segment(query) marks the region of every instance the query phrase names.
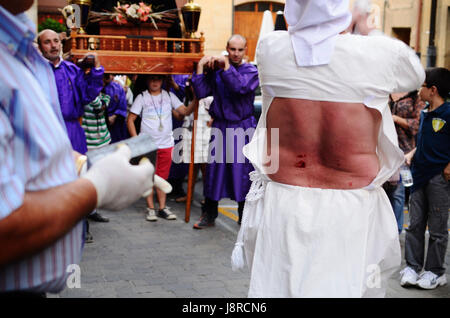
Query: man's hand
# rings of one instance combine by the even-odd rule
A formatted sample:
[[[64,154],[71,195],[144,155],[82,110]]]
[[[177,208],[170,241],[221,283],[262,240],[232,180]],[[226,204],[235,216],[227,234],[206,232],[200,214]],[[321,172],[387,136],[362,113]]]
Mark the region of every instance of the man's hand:
[[[170,76],[166,77],[166,87],[169,91],[172,88],[177,91],[180,89],[179,85],[174,81],[173,77],[169,75]]]
[[[450,163],[448,163],[446,167],[443,171],[443,174],[446,181],[450,181]]]
[[[210,56],[204,56],[199,62],[197,68],[197,74],[201,74],[203,73],[205,69],[216,70],[221,69],[228,70],[230,66],[229,58],[226,56],[216,56],[218,57]]]
[[[109,125],[112,126],[115,122],[117,115],[114,114],[114,115],[109,116],[108,119]]]
[[[94,56],[95,60],[95,68],[97,68],[101,66],[98,56],[99,55],[95,52],[91,51],[87,52],[83,58],[84,58],[89,55]]]
[[[75,162],[78,160],[81,155],[82,157],[82,154],[74,150],[72,150],[72,155]]]
[[[211,68],[212,70],[213,66],[213,63],[214,57],[210,56],[203,56],[198,63],[197,68],[197,74],[202,74],[204,71],[206,67],[206,69]]]
[[[413,158],[416,151],[416,148],[413,149],[413,150],[406,154],[405,155],[405,163],[409,166],[410,166]]]
[[[151,190],[153,186],[153,179],[154,167],[148,160],[144,161],[137,166],[133,166],[129,162],[132,153],[127,145],[121,145],[116,152],[101,159],[92,166],[82,178],[87,179],[94,185],[97,193],[97,207],[110,210],[122,210],[137,200],[144,194],[148,194]]]
[[[220,56],[214,58],[214,69],[224,69],[225,71],[229,69],[230,65],[230,64],[228,56]]]
[[[72,153],[74,160],[75,165],[77,173],[78,177],[79,176],[83,173],[84,174],[86,167],[85,167],[86,165],[85,164],[87,160],[87,157],[78,152],[74,150],[73,149]]]

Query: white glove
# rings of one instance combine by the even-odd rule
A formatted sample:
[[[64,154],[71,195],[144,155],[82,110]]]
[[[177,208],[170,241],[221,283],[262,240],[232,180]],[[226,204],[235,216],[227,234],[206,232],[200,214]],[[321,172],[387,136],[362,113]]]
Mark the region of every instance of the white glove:
[[[164,192],[166,194],[171,192],[172,190],[172,186],[165,180],[159,176],[155,174],[154,175],[154,186],[158,188]],[[150,161],[147,157],[143,157],[139,162],[139,165],[143,164],[146,162],[150,162]],[[146,192],[141,196],[145,197],[148,197],[150,194],[152,190],[151,188],[148,192]]]
[[[82,177],[91,181],[96,189],[97,193],[97,207],[109,210],[122,210],[140,198],[144,194],[150,193],[153,186],[153,179],[154,167],[149,160],[143,161],[136,166],[130,164],[131,152],[128,146],[124,144],[119,146],[118,150],[113,153],[106,156],[95,163]]]

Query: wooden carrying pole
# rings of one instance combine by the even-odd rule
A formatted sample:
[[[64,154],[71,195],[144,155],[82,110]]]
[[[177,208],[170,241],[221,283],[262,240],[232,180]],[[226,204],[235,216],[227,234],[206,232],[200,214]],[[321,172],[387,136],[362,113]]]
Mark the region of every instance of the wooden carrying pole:
[[[187,224],[190,220],[190,212],[193,193],[194,183],[195,182],[193,174],[194,174],[195,145],[196,133],[197,129],[198,110],[199,104],[198,99],[195,99],[194,117],[194,121],[192,131],[191,150],[189,166],[188,179],[187,197],[185,211],[185,221]]]

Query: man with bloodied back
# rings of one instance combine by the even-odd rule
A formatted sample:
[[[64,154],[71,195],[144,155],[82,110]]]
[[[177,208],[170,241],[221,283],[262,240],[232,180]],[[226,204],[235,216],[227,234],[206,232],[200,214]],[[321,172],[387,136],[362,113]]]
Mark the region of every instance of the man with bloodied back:
[[[388,104],[389,93],[417,90],[424,81],[424,71],[414,51],[400,41],[373,32],[368,25],[367,14],[356,11],[351,15],[348,0],[286,0],[285,12],[288,30],[273,32],[261,39],[256,53],[263,97],[262,114],[256,131],[250,143],[244,147],[244,153],[255,167],[252,177],[253,183],[245,204],[244,217],[232,259],[233,266],[238,269],[246,263],[251,271],[249,297],[381,297],[385,295],[387,279],[400,266],[401,256],[396,222],[389,200],[381,186],[397,171],[404,161],[404,156],[398,145],[396,132]],[[271,155],[279,154],[279,169],[267,172],[261,139]],[[279,143],[275,146],[268,142],[276,130],[279,135]],[[358,35],[350,33],[358,29]]]

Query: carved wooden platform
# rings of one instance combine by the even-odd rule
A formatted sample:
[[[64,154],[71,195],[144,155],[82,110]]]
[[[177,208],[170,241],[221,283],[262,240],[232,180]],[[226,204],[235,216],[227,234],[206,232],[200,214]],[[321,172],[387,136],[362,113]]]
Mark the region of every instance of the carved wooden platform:
[[[162,37],[168,37],[168,30],[171,26],[171,24],[158,22],[157,25],[158,28],[156,30],[153,24],[149,22],[136,25],[130,22],[123,24],[119,25],[112,21],[100,21],[99,24],[100,35],[142,35]]]
[[[69,55],[74,62],[83,57],[90,52],[96,52],[102,65],[107,73],[124,74],[191,74],[194,70],[195,63],[199,61],[204,54],[204,38],[196,39],[174,38],[132,35],[122,36],[100,35],[82,35],[72,31]]]

